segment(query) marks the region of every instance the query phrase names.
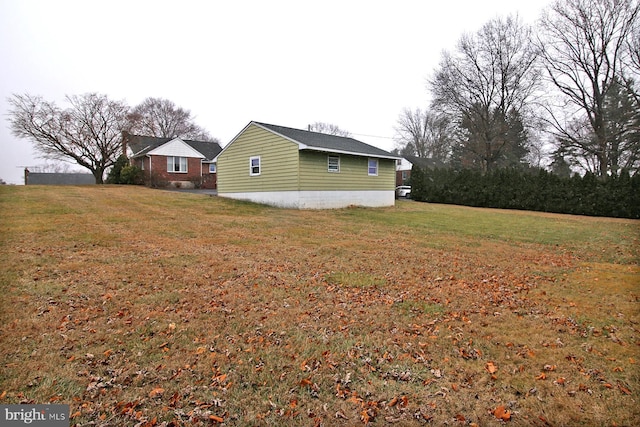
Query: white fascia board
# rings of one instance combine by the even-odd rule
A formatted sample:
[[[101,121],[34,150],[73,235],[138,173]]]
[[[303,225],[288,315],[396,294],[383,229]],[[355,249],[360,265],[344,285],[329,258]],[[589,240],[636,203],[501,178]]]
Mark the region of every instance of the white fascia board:
[[[148,152],[147,154],[152,155],[172,156],[185,157],[205,159],[206,157],[189,145],[183,141],[179,138],[175,138]]]
[[[366,153],[362,153],[350,151],[342,150],[336,150],[320,147],[305,146],[304,144],[300,144],[300,151],[305,150],[315,151],[322,152],[340,154],[351,155],[363,157],[376,158],[384,159],[397,160],[401,159],[401,157],[390,155],[389,156],[377,155]]]
[[[398,164],[396,169],[397,171],[401,171],[412,170],[413,164],[405,158],[401,158],[401,160],[400,164]]]

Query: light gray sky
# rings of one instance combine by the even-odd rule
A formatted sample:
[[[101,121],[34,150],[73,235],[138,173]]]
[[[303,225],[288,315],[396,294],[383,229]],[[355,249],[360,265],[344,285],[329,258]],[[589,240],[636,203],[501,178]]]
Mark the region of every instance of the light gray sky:
[[[192,112],[197,122],[225,145],[252,120],[303,129],[317,121],[332,123],[352,133],[355,138],[387,150],[394,148],[394,125],[403,108],[425,107],[429,101],[425,81],[437,67],[442,50],[452,50],[464,32],[474,32],[492,18],[516,13],[527,23],[533,23],[551,0],[418,0],[368,1],[346,0],[301,1],[259,0],[254,1],[156,0],[0,0],[0,177],[10,184],[23,184],[22,167],[45,164],[45,160],[38,158],[29,141],[13,138],[7,125],[8,97],[14,93],[36,94],[65,107],[64,96],[92,92],[101,93],[135,106],[147,97],[165,98]]]

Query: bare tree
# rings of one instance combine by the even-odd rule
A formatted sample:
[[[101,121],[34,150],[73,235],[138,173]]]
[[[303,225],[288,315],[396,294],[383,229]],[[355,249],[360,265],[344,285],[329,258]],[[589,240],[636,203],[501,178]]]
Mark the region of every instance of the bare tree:
[[[637,103],[640,104],[640,94],[638,89],[633,90],[634,84],[640,84],[640,18],[636,18],[633,24],[626,42],[626,51],[624,56],[623,54],[620,66],[622,70],[622,79],[630,92],[634,97]]]
[[[123,102],[109,100],[106,95],[89,93],[82,95],[67,96],[68,108],[62,109],[38,96],[15,94],[7,100],[11,106],[8,118],[13,135],[29,140],[33,143],[43,158],[52,160],[73,161],[91,171],[95,178],[97,184],[102,184],[105,170],[114,164],[116,159],[121,152],[120,135],[126,121],[126,116],[129,110],[128,106]]]
[[[572,155],[585,157],[581,163],[595,168],[594,172],[603,177],[610,173],[618,173],[610,169],[611,139],[607,132],[606,107],[606,97],[615,81],[621,74],[620,65],[623,57],[629,58],[627,46],[634,41],[629,38],[638,23],[639,5],[633,0],[558,0],[542,16],[540,23],[540,35],[537,43],[550,81],[560,94],[559,103],[549,103],[548,110],[551,126],[557,138]],[[576,124],[580,124],[580,132],[576,132]],[[592,165],[592,156],[598,161]],[[587,124],[589,132],[582,125]]]
[[[195,123],[190,111],[176,106],[171,100],[150,97],[145,99],[142,103],[134,108],[128,117],[129,122],[128,127],[129,132],[135,134],[165,138],[177,137],[194,140],[218,142],[206,130]]]
[[[519,131],[519,127],[526,127],[527,107],[539,83],[539,73],[535,67],[537,55],[531,43],[531,29],[523,24],[516,16],[503,19],[497,18],[488,22],[475,35],[466,34],[459,41],[455,53],[444,52],[439,67],[428,84],[434,97],[434,107],[451,115],[459,127],[463,141],[462,149],[485,171],[517,152],[521,160],[527,152],[520,149],[526,141],[526,134]]]
[[[449,118],[445,115],[434,112],[426,109],[424,111],[418,108],[414,110],[405,109],[400,115],[396,123],[397,140],[403,153],[423,158],[432,158],[445,162],[450,152],[452,128]]]
[[[322,122],[316,122],[309,126],[309,131],[312,131],[332,135],[346,137],[352,137],[351,133],[347,131],[342,129],[336,125],[328,123]]]

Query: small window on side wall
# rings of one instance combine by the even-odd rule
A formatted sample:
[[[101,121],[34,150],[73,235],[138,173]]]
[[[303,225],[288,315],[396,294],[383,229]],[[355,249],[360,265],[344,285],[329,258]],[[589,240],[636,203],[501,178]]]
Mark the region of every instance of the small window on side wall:
[[[336,172],[334,173],[340,172],[340,157],[338,156],[328,156],[328,172]]]
[[[210,163],[209,166],[209,173],[216,173],[216,163]]]
[[[261,171],[261,160],[259,156],[254,156],[256,157],[250,157],[250,176],[256,176],[260,175]]]
[[[371,176],[377,176],[378,174],[378,160],[376,159],[368,159],[368,175]]]

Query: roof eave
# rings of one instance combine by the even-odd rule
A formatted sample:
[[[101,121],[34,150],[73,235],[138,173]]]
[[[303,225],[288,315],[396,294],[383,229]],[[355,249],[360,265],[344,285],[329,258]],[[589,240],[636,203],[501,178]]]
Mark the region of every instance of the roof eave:
[[[356,152],[352,151],[332,149],[324,147],[317,147],[304,145],[299,143],[299,150],[301,151],[305,150],[323,152],[350,155],[366,157],[386,159],[393,160],[400,160],[401,157],[390,155],[383,155],[368,153]]]

